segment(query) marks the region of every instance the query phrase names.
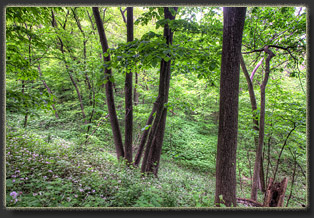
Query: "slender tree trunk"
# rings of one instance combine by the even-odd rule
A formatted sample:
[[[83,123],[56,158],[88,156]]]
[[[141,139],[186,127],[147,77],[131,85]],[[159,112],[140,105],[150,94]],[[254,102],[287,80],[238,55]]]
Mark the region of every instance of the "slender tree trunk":
[[[27,104],[26,107],[26,113],[24,117],[24,120],[23,127],[26,128],[28,119],[28,113]],[[26,93],[25,92],[25,80],[22,80],[22,94]]]
[[[87,121],[86,116],[84,111],[84,107],[81,95],[78,87],[70,71],[69,70],[68,68],[68,73],[73,85],[74,85],[77,95],[78,99],[80,103],[81,110],[83,119],[84,120],[84,124],[87,124]]]
[[[111,69],[106,68],[104,74],[105,72],[106,80],[107,80],[105,85],[106,93],[106,97],[109,115],[116,149],[117,157],[119,159],[124,157],[123,143],[122,140],[121,133],[117,117],[114,100],[113,89],[113,83],[110,81],[112,77],[112,73]],[[93,7],[93,12],[97,27],[102,48],[103,54],[107,52],[108,48],[109,48],[106,36],[104,30],[98,7]],[[110,61],[110,54],[106,57],[103,55],[104,62]]]
[[[295,179],[296,171],[297,163],[297,159],[296,161],[297,157],[295,152],[294,155],[290,149],[289,147],[289,149],[290,151],[294,158],[294,164],[292,177],[291,186],[290,193],[286,203],[286,207],[288,207],[289,202],[292,196],[294,183]]]
[[[125,157],[129,164],[133,163],[132,162],[132,152],[133,130],[133,112],[132,91],[132,80],[133,76],[132,72],[128,72],[130,73],[126,73],[125,82]],[[133,8],[128,6],[127,11],[127,42],[132,42],[133,40]]]
[[[142,133],[140,144],[137,153],[135,157],[134,164],[137,168],[140,162],[141,158],[144,148],[147,138],[148,135],[150,130],[150,127],[147,129],[143,130],[143,135]],[[146,128],[147,127],[151,125],[154,119],[154,116],[153,116],[156,111],[156,103],[154,103],[153,109],[150,115],[146,124]]]
[[[165,106],[168,100],[169,88],[170,84],[171,64],[171,60],[167,61],[163,60],[162,59],[160,67],[160,74],[159,93],[154,107],[156,107],[155,117],[152,125],[147,143],[144,157],[142,163],[141,171],[148,173],[154,173],[155,176],[157,176],[163,140],[164,133],[166,122],[167,109]],[[173,34],[168,24],[165,24],[164,29],[164,36],[168,45],[172,44]],[[174,20],[176,15],[172,15],[168,7],[164,7],[164,15],[165,19]],[[174,7],[174,11],[176,12],[178,8]]]
[[[73,14],[77,25],[79,29],[82,34],[84,40],[83,41],[83,56],[84,66],[86,69],[86,58],[87,60],[86,53],[86,45],[88,40],[86,39],[86,35],[82,27],[79,19],[76,14],[75,9],[72,9]],[[91,84],[87,73],[85,71],[85,83],[87,84],[89,92],[89,95],[90,105],[92,105],[92,97]]]
[[[259,130],[258,125],[257,106],[256,99],[254,91],[253,82],[252,84],[253,77],[258,68],[261,64],[263,59],[258,63],[251,74],[251,77],[250,77],[245,64],[242,53],[240,59],[240,64],[243,72],[245,76],[247,81],[250,98],[252,111],[253,120],[252,118],[253,124],[253,129],[257,131]],[[264,193],[265,189],[264,172],[263,167],[263,158],[261,158],[260,165],[260,172],[259,176],[260,184],[260,188]],[[254,134],[255,149],[259,148],[258,147],[258,135],[256,134]]]
[[[279,165],[281,156],[284,149],[291,134],[296,128],[297,127],[295,123],[294,122],[294,127],[291,129],[286,137],[286,138],[282,146],[279,154],[277,160],[274,173],[273,179],[274,179],[275,181],[276,177],[278,170]]]
[[[86,120],[85,124],[93,122],[92,121],[92,119],[95,112],[95,99],[93,98],[95,94],[94,92],[94,88],[91,85],[91,83],[88,75],[85,71],[85,84],[87,85],[89,92],[89,100],[90,106],[94,107],[93,108],[89,118],[89,121]],[[83,54],[84,68],[86,68],[86,62],[87,56],[86,57],[87,48],[86,50],[87,40],[86,35],[82,27],[79,19],[76,14],[75,9],[72,9],[73,14],[77,25],[79,29],[82,34],[84,40],[83,41]],[[88,135],[90,128],[90,124],[87,129],[86,136],[87,139]]]
[[[219,121],[218,142],[217,146],[216,169],[216,183],[215,204],[219,207],[221,203],[225,204],[227,207],[236,206],[236,156],[237,144],[238,122],[238,106],[239,84],[240,61],[242,41],[243,29],[245,20],[246,8],[244,7],[225,7],[223,10],[224,23],[223,30],[223,41],[220,86],[220,100]]]
[[[256,201],[257,199],[257,192],[259,184],[259,178],[262,154],[264,141],[265,118],[265,97],[266,87],[268,80],[270,72],[270,60],[275,56],[273,52],[267,48],[269,46],[265,46],[264,50],[268,55],[267,59],[266,60],[266,65],[265,76],[263,81],[260,87],[261,91],[260,96],[261,94],[261,99],[260,108],[261,106],[260,113],[259,134],[259,140],[258,147],[256,152],[256,156],[254,169],[253,176],[253,181],[251,195],[251,199]]]
[[[259,130],[258,126],[257,113],[257,107],[256,98],[255,96],[253,84],[246,67],[245,64],[244,60],[242,55],[241,54],[240,61],[241,67],[243,72],[245,76],[247,81],[250,98],[252,111],[253,115],[253,129],[257,131]],[[257,70],[256,68],[255,72]],[[257,142],[258,144],[258,141]]]
[[[80,103],[81,113],[82,111],[82,117],[84,121],[84,124],[87,124],[86,116],[84,111],[84,107],[81,94],[77,85],[71,73],[67,62],[65,58],[65,54],[64,45],[63,41],[60,36],[57,36],[60,43],[60,50],[63,56],[63,60],[68,73],[72,83],[76,90],[77,96]],[[51,10],[52,14],[52,22],[51,22],[53,27],[56,28],[57,28],[57,22],[56,22],[53,10]],[[65,30],[67,19],[66,19],[64,23],[63,28]],[[67,13],[67,17],[69,14],[69,10]]]
[[[91,24],[92,30],[93,30],[92,33],[95,34],[94,30],[96,30],[93,22],[92,17],[89,13],[87,9],[86,11],[88,16]]]
[[[94,87],[93,83],[91,87],[92,91],[92,104],[93,110],[92,108],[92,113],[90,114],[89,123],[92,123],[92,119],[94,115],[95,111],[96,104],[95,93]],[[89,124],[87,131],[87,135],[88,135],[89,131],[91,127]],[[87,137],[89,136],[85,136]]]
[[[49,87],[43,78],[42,79],[43,85],[45,86],[49,94],[52,95],[52,93]],[[52,107],[54,111],[55,115],[56,118],[59,119],[59,116],[56,109],[54,104],[52,104]],[[39,72],[41,78],[42,76],[42,71],[41,73],[40,63],[38,66],[38,70]]]
[[[267,148],[267,163],[266,172],[266,176],[265,181],[268,181],[269,170],[270,164],[270,160],[271,162],[270,158],[270,154],[271,138],[272,136],[270,135],[268,139]]]
[[[251,81],[253,81],[253,78],[257,70],[260,66],[262,63],[264,59],[263,57],[258,64],[256,66],[252,72],[250,78]]]
[[[138,82],[138,74],[136,71],[135,75],[135,79],[134,92],[134,105],[136,106],[138,104],[139,100],[139,93],[137,92]]]
[[[32,58],[31,55],[31,42],[32,38],[29,34],[28,37],[29,42],[28,47],[28,57],[29,65],[31,65]],[[26,128],[28,120],[28,110],[26,106],[26,113],[24,119],[24,125],[23,123],[24,128]],[[22,82],[22,92],[24,95],[25,87],[25,83],[26,83],[23,79]],[[25,26],[27,30],[27,25],[25,22]],[[29,31],[31,31],[32,27],[31,25]]]

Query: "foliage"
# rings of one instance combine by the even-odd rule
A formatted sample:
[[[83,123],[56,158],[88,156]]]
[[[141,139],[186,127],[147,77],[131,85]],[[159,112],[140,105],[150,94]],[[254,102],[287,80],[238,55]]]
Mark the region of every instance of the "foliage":
[[[118,7],[100,7],[101,14],[110,49],[104,55],[111,55],[111,61],[103,65],[102,52],[90,7],[7,7],[6,12],[6,160],[6,204],[10,207],[214,207],[215,181],[215,166],[219,105],[219,93],[223,22],[222,7],[180,7],[174,21],[163,20],[163,9],[158,7],[134,8],[135,25],[135,38],[133,42],[126,43],[126,27]],[[271,73],[266,92],[266,115],[264,161],[265,177],[273,177],[278,158],[278,180],[286,176],[289,182],[287,191],[293,190],[288,207],[300,207],[307,200],[306,183],[307,160],[306,133],[306,63],[305,59],[306,37],[306,9],[297,7],[248,7],[242,49],[249,73],[254,69],[257,62],[264,56],[263,52],[250,52],[268,45],[278,46],[271,48],[276,55],[272,60]],[[158,178],[142,176],[138,169],[126,167],[124,163],[116,161],[110,123],[107,116],[106,95],[103,86],[106,82],[103,68],[111,68],[113,72],[114,95],[119,123],[124,134],[124,74],[130,72],[138,73],[138,84],[134,85],[139,95],[139,103],[133,106],[134,128],[133,150],[137,151],[141,133],[147,127],[146,122],[158,92],[159,79],[158,71],[161,58],[172,62],[169,98],[167,104],[168,114]],[[251,180],[255,156],[254,137],[257,133],[252,128],[252,113],[247,83],[242,72],[240,80],[238,141],[237,158],[237,197],[250,198]],[[264,62],[255,75],[253,81],[257,103],[260,99],[259,85],[263,78]],[[173,44],[168,47],[163,38],[162,27],[167,22],[174,32]],[[83,119],[75,88],[70,80],[69,73],[73,76],[82,97],[87,123]],[[294,185],[291,184],[295,159],[297,163]],[[30,115],[27,127],[21,128],[26,115]],[[59,114],[59,120],[53,115],[52,103]],[[52,9],[58,28],[52,27]],[[258,201],[262,203],[264,194],[259,192]],[[64,54],[60,51],[61,45],[59,38],[63,41]],[[49,86],[52,94],[47,91],[43,81]],[[79,28],[76,17],[79,21],[83,32]]]

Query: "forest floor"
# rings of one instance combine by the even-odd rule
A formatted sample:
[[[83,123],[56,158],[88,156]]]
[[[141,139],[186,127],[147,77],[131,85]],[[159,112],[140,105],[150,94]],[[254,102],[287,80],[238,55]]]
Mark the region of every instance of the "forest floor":
[[[72,134],[64,129],[58,133],[47,129],[44,125],[40,128],[30,121],[27,128],[20,127],[23,122],[23,116],[13,115],[7,121],[6,130],[7,134],[6,143],[6,206],[11,207],[181,207],[213,207],[215,192],[215,172],[205,172],[194,168],[179,161],[176,161],[166,153],[162,155],[158,177],[149,176],[143,177],[139,169],[126,167],[125,163],[118,162],[112,146],[105,146],[98,143],[83,145],[66,138],[66,134]],[[238,197],[249,198],[250,185],[243,182],[237,187]],[[257,201],[262,202],[262,194]],[[238,207],[244,207],[240,203]]]

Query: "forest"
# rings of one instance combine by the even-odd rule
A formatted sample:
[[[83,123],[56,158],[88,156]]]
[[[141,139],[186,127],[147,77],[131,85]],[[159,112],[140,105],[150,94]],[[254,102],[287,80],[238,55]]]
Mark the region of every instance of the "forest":
[[[297,7],[117,7],[105,7],[7,7],[5,13],[6,30],[5,73],[6,108],[5,121],[5,206],[9,208],[26,207],[147,208],[218,208],[233,207],[242,208],[263,207],[308,208],[307,99],[308,95],[307,68],[307,7]]]

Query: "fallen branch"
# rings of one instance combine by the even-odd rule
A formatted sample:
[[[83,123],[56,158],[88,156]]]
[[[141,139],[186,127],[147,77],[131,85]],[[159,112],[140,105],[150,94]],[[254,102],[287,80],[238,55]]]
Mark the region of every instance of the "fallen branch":
[[[239,203],[247,206],[254,207],[263,207],[263,206],[262,204],[251,199],[239,198],[237,198],[237,203]]]

